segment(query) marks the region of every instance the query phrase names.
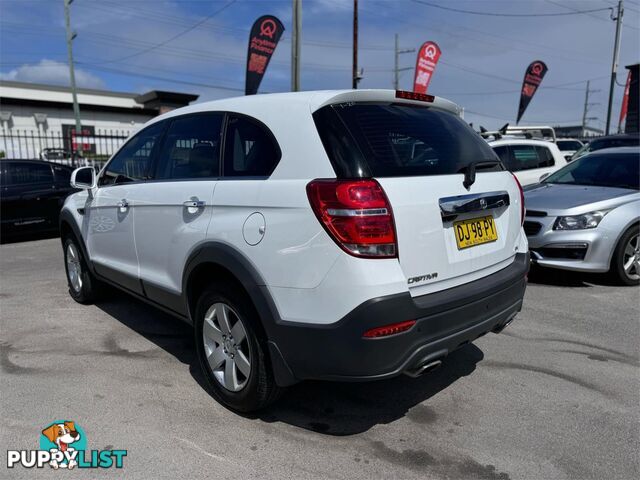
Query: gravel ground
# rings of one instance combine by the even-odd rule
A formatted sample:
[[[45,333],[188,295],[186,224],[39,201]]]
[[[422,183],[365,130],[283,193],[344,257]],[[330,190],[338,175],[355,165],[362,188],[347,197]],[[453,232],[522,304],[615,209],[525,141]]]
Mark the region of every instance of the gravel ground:
[[[40,431],[55,419],[74,419],[85,431],[89,449],[128,449],[123,470],[104,469],[99,476],[162,479],[232,476],[236,478],[346,478],[623,479],[640,479],[640,346],[640,289],[611,286],[601,279],[554,272],[532,272],[522,313],[502,335],[490,334],[452,354],[440,369],[418,379],[402,378],[367,384],[307,382],[291,388],[279,403],[257,416],[238,416],[216,403],[202,387],[203,381],[196,362],[190,327],[124,294],[114,293],[108,300],[94,306],[81,306],[68,297],[59,239],[51,239],[0,246],[0,449],[37,449]],[[1,465],[0,478],[53,477],[95,478],[97,472],[86,469],[67,474],[16,467],[9,471]]]

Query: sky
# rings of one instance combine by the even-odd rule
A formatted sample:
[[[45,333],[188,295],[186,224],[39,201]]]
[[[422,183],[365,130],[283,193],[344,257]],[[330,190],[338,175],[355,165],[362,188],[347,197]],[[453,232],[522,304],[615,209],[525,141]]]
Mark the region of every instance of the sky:
[[[534,60],[544,60],[549,70],[520,124],[576,125],[581,124],[587,80],[590,80],[590,126],[603,129],[606,115],[615,28],[608,9],[583,14],[578,11],[606,9],[617,3],[613,0],[359,0],[359,65],[365,72],[359,88],[393,88],[394,34],[399,35],[401,49],[416,49],[427,40],[438,42],[442,53],[428,92],[454,101],[464,108],[466,120],[490,129],[515,121],[523,75],[527,66]],[[73,43],[78,86],[139,93],[154,89],[199,94],[199,101],[243,95],[248,33],[254,20],[265,13],[278,16],[286,28],[260,87],[260,93],[289,91],[291,84],[291,0],[75,0],[71,6],[71,23],[77,35]],[[0,79],[64,85],[69,82],[65,36],[63,0],[0,0]],[[303,90],[351,88],[353,0],[302,0],[301,86]],[[640,61],[640,0],[625,0],[617,82],[624,83],[628,71],[623,66]],[[411,91],[416,53],[400,54],[400,67],[412,67],[401,74],[400,87]],[[616,86],[612,125],[617,126],[623,87]],[[450,9],[482,13],[472,14]]]

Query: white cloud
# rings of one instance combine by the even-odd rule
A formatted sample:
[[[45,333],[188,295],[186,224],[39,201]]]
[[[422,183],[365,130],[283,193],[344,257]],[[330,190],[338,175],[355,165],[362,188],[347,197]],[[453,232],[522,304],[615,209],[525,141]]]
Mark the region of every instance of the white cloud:
[[[70,84],[69,75],[69,69],[67,64],[52,60],[44,59],[36,64],[26,64],[16,68],[6,73],[0,73],[0,80],[7,80],[68,86]],[[76,83],[78,87],[85,88],[105,89],[105,84],[102,79],[84,70],[76,68],[75,73]]]

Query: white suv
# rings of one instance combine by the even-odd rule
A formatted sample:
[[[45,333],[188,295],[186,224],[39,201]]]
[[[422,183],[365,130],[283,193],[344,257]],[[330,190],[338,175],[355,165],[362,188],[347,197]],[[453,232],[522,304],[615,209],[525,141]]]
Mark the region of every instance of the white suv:
[[[566,159],[555,143],[543,140],[512,138],[503,138],[503,139],[488,142],[509,171],[513,172],[523,186],[539,183],[549,175],[567,164]]]
[[[527,241],[522,229],[523,203],[521,187],[481,138],[459,116],[456,104],[427,95],[380,90],[356,90],[273,94],[230,99],[189,106],[155,118],[121,148],[97,176],[91,168],[76,169],[71,183],[84,190],[68,198],[61,214],[61,231],[71,297],[82,303],[93,301],[99,291],[98,282],[110,283],[194,325],[198,357],[215,398],[239,411],[256,410],[275,400],[281,388],[305,379],[370,380],[405,374],[416,376],[437,366],[448,353],[486,333],[503,329],[521,309],[529,263]]]

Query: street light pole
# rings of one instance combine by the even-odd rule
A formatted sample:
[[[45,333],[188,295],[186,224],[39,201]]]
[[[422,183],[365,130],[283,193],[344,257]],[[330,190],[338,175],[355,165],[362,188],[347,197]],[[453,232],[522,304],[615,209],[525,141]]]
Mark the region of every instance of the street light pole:
[[[608,103],[606,123],[605,133],[607,136],[610,132],[610,129],[613,99],[617,72],[619,48],[623,14],[624,11],[623,0],[619,0],[617,7],[617,14],[615,18],[616,22],[616,30],[612,64],[612,68]]]
[[[76,35],[71,29],[70,12],[70,6],[73,0],[63,0],[64,4],[64,10],[66,30],[66,37],[68,58],[71,90],[73,102],[73,108],[75,120],[75,127],[77,136],[81,135],[82,130],[81,127],[80,114],[76,86],[74,66],[72,42]]]
[[[292,36],[292,81],[291,91],[300,91],[300,46],[301,24],[301,19],[302,11],[301,0],[292,0],[293,17],[292,20],[293,31]]]
[[[358,0],[354,0],[353,21],[353,55],[352,78],[352,88],[357,90],[358,86]]]

